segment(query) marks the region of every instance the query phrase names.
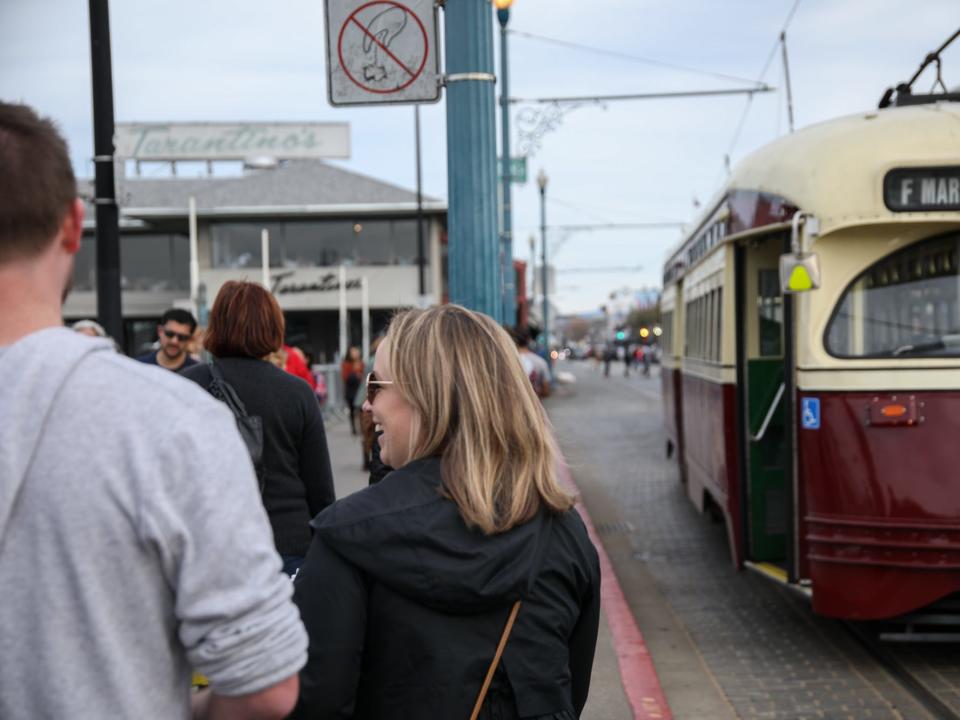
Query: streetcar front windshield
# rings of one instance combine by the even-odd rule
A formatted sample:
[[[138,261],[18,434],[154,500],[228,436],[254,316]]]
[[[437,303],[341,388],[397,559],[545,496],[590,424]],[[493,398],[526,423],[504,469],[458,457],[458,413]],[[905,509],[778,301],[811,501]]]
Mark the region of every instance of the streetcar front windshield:
[[[920,242],[881,260],[862,273],[846,290],[833,313],[825,338],[827,351],[837,357],[929,357],[960,356],[960,234],[952,234]]]

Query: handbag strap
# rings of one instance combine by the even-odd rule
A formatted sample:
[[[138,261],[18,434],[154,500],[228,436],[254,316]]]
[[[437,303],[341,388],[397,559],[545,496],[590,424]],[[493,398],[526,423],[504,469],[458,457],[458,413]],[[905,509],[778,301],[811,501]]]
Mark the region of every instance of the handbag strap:
[[[494,657],[489,667],[485,678],[471,715],[469,720],[476,720],[479,714],[493,677],[494,673],[502,655],[521,605],[521,601],[517,600],[514,604],[503,631]]]
[[[212,376],[213,382],[223,400],[237,417],[247,418],[247,412],[244,404],[240,399],[236,392],[230,384],[226,382],[221,370],[214,361],[210,361],[209,368]]]

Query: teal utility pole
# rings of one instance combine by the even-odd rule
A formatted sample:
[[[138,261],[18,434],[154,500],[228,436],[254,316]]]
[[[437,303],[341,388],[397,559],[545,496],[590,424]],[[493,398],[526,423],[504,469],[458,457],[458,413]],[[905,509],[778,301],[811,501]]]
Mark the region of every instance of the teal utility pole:
[[[548,256],[547,247],[546,216],[546,190],[549,178],[541,168],[537,178],[540,194],[541,233],[542,253],[541,259],[542,267],[542,290],[543,294],[542,313],[543,333],[546,352],[546,362],[552,368],[549,322]]]
[[[513,0],[495,0],[498,21],[500,28],[500,83],[502,174],[502,223],[504,322],[511,326],[516,324],[516,304],[515,275],[513,267],[512,232],[512,165],[510,151],[508,56],[507,26],[509,19],[509,9]]]
[[[444,23],[446,54],[448,181],[449,293],[451,301],[488,314],[499,322],[504,322],[499,241],[497,223],[495,102],[493,63],[493,32],[490,0],[447,0],[444,7]]]

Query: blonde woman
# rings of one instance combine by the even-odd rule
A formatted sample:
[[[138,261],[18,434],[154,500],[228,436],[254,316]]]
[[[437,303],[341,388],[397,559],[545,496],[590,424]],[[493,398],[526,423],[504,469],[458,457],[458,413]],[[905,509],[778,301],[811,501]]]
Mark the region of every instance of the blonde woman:
[[[397,469],[380,482],[333,505],[313,520],[314,540],[295,584],[295,598],[310,636],[309,660],[301,675],[301,697],[293,718],[468,720],[516,601],[522,602],[480,710],[479,718],[574,720],[586,702],[598,624],[600,575],[597,555],[568,494],[556,483],[556,455],[543,411],[506,332],[486,316],[452,305],[398,314],[378,349],[363,408],[383,432],[379,439],[382,461]]]

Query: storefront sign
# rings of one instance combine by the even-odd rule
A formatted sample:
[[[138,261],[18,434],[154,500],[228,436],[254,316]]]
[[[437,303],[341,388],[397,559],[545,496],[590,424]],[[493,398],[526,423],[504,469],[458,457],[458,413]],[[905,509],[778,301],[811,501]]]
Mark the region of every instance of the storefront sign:
[[[884,201],[887,208],[895,212],[904,212],[943,211],[960,210],[960,166],[913,168],[899,168],[889,171],[884,178]]]
[[[318,292],[322,293],[339,291],[340,286],[338,274],[330,272],[323,275],[313,282],[299,282],[289,279],[295,275],[295,270],[271,275],[271,291],[276,295],[308,293]],[[355,278],[346,280],[346,290],[360,290],[362,285],[361,279]]]
[[[338,158],[345,159],[350,157],[349,125],[345,123],[252,123],[230,124],[208,123],[117,123],[115,141],[117,155],[125,159],[157,161],[245,160],[260,157],[284,159]]]

